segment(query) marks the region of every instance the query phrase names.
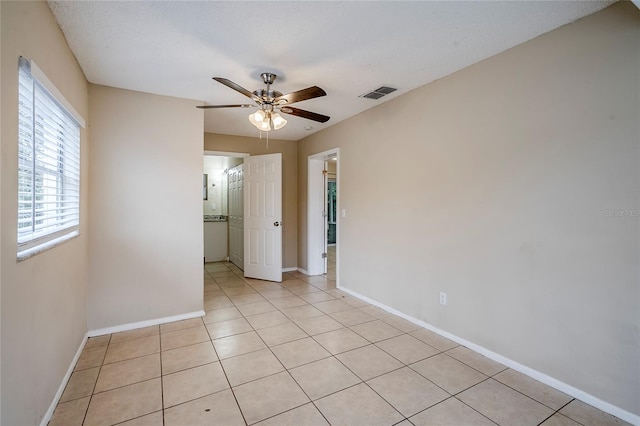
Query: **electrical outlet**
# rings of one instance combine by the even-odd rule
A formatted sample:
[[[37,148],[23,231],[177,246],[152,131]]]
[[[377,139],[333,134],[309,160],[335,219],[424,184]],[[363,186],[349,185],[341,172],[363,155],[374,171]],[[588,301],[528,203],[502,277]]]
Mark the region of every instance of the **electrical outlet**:
[[[447,294],[443,292],[440,292],[439,299],[441,305],[447,305]]]

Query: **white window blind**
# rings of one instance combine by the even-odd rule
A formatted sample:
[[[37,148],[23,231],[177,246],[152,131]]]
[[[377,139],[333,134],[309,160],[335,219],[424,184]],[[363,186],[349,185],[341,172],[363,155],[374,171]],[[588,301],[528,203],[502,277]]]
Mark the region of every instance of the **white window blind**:
[[[50,247],[56,243],[78,234],[79,225],[80,181],[80,125],[32,74],[29,61],[20,57],[19,72],[19,102],[18,109],[19,121],[18,132],[18,259],[24,258]]]

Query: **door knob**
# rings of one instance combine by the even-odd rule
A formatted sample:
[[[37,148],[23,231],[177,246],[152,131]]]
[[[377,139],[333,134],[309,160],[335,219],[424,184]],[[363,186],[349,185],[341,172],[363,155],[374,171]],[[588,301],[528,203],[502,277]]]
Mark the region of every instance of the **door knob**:
[[[278,227],[278,226],[282,225],[282,222],[278,221],[276,221],[275,223],[274,221],[274,226]]]

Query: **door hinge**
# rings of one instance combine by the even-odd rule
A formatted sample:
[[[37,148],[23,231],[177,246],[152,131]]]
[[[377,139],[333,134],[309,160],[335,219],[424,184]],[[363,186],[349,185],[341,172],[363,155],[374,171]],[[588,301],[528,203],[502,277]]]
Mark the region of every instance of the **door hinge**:
[[[322,257],[323,259],[327,258],[327,253],[325,252],[326,253],[322,253]]]

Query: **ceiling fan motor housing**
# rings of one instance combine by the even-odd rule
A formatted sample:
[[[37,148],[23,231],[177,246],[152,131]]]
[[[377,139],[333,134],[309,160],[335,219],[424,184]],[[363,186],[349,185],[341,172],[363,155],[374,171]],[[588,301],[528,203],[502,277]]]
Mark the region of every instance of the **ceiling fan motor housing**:
[[[270,90],[259,89],[253,92],[253,94],[254,94],[260,98],[266,103],[272,103],[275,98],[282,96],[282,93],[278,91],[269,89]]]

